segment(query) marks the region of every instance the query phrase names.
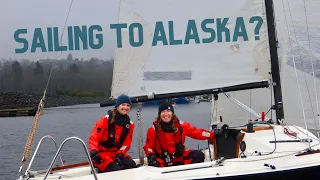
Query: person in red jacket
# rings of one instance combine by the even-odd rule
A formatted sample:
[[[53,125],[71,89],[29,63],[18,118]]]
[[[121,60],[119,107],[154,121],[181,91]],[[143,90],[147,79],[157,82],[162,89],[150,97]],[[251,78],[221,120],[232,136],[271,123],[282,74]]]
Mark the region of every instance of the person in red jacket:
[[[163,167],[187,164],[204,162],[204,153],[198,150],[186,150],[184,144],[186,136],[190,137],[194,139],[203,140],[208,140],[212,142],[216,135],[221,135],[223,131],[218,131],[216,133],[202,129],[198,129],[189,123],[181,121],[177,117],[174,113],[174,109],[171,103],[165,102],[159,105],[158,116],[154,122],[153,121],[153,126],[148,129],[147,133],[146,142],[144,148],[145,153],[148,159],[148,166]]]
[[[93,162],[95,167],[98,168],[99,172],[106,172],[132,168],[136,167],[136,164],[131,157],[132,156],[127,155],[127,152],[130,148],[132,142],[132,138],[134,129],[134,125],[132,121],[131,122],[128,114],[130,111],[132,104],[130,98],[126,95],[121,95],[116,99],[115,109],[99,120],[96,123],[89,138],[89,144],[90,156]]]

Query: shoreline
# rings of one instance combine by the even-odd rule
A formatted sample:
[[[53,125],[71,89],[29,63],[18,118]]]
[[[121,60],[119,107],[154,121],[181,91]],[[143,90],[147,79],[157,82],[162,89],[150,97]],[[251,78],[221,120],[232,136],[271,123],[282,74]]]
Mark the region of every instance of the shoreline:
[[[0,110],[20,109],[27,108],[37,108],[38,105],[43,95],[43,94],[28,93],[22,92],[0,92]],[[99,103],[107,98],[103,97],[82,97],[72,96],[53,94],[46,94],[46,97],[45,108],[53,107],[68,106],[82,104],[90,104]]]

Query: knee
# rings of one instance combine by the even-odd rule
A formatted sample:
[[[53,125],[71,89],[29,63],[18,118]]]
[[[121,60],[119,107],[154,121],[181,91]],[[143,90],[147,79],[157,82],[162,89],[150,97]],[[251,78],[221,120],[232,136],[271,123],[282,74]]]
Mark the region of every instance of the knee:
[[[128,169],[137,167],[137,166],[134,160],[130,158],[124,158],[123,165],[124,165],[124,169]]]
[[[121,170],[121,167],[119,166],[115,163],[114,162],[110,162],[107,166],[102,172],[107,172]]]
[[[204,162],[205,156],[203,152],[198,150],[193,150],[195,151],[192,151],[190,155],[191,155],[192,159],[192,163],[197,163]]]

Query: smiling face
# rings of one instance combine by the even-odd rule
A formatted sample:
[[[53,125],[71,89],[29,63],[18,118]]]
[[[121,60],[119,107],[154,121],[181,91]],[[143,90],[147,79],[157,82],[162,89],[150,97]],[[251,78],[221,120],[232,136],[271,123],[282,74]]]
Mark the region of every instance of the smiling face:
[[[166,123],[169,123],[171,120],[173,115],[172,111],[171,111],[167,109],[166,109],[162,111],[161,110],[160,116],[161,120]]]
[[[116,108],[118,112],[122,115],[126,115],[130,112],[131,108],[130,104],[126,103],[123,103],[121,104]]]

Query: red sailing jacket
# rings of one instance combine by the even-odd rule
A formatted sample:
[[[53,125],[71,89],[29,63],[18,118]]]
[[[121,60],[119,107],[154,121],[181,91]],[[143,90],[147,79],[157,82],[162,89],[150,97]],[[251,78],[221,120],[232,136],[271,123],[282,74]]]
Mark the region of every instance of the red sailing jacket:
[[[109,127],[109,118],[108,120],[109,115],[105,115],[107,116],[101,118],[95,125],[91,134],[89,138],[89,149],[90,151],[94,149],[100,152],[115,152],[115,154],[122,153],[125,155],[130,148],[132,141],[133,132],[134,128],[134,125],[132,121],[124,127],[118,125],[114,123],[110,125],[114,125],[114,132],[116,133],[109,133],[109,129],[113,127]],[[122,138],[124,143],[120,144],[119,143],[119,139],[120,141],[121,137],[123,131],[127,131],[127,133],[126,137]],[[111,147],[110,144],[110,140],[107,139],[111,139]],[[112,141],[113,137],[115,141]],[[124,129],[127,128],[129,129]],[[108,143],[106,144],[107,141]]]
[[[177,127],[179,131],[170,133],[161,130],[157,138],[156,127],[154,126],[158,124],[154,120],[154,125],[148,129],[146,140],[146,143],[144,147],[145,154],[148,156],[150,154],[154,154],[158,157],[161,156],[163,150],[167,151],[170,154],[174,154],[176,146],[176,143],[182,142],[180,143],[184,144],[186,136],[193,138],[193,139],[204,140],[210,139],[214,137],[214,133],[203,129],[198,129],[193,126],[189,123],[178,120],[177,119],[175,127]],[[182,133],[181,135],[181,131],[182,129]],[[181,128],[178,127],[180,126]],[[185,147],[184,150],[185,152]]]

